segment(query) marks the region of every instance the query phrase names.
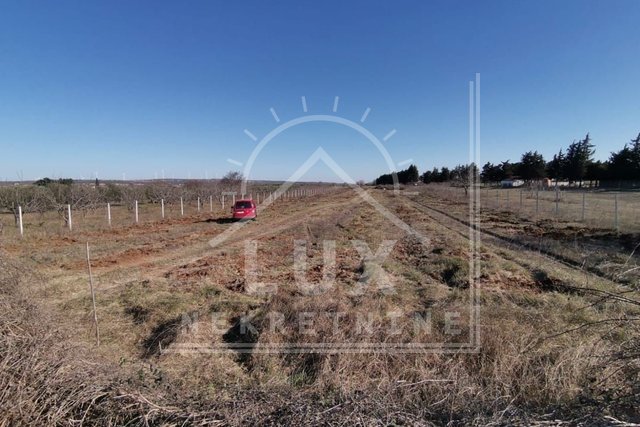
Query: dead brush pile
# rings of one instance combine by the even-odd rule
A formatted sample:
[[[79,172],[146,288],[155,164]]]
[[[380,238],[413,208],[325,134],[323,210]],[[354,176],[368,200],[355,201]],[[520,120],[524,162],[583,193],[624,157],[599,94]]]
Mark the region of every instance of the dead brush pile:
[[[211,413],[188,412],[155,404],[138,392],[127,391],[124,381],[109,374],[107,365],[101,367],[100,361],[92,360],[86,349],[75,347],[64,343],[70,338],[57,328],[53,317],[43,312],[29,300],[24,289],[26,282],[39,280],[25,268],[0,253],[0,426],[39,425],[139,425],[171,423],[181,423],[190,418],[192,425],[211,425],[217,423],[217,417]]]

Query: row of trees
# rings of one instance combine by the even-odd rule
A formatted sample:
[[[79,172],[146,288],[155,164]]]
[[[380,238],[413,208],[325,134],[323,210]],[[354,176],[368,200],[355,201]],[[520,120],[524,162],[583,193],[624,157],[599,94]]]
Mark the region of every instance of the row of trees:
[[[469,181],[469,178],[474,172],[477,176],[478,170],[475,164],[472,163],[467,165],[459,165],[451,169],[443,166],[441,169],[435,168],[431,171],[427,171],[421,175],[421,181],[425,183],[440,182],[449,182],[451,181],[462,184]]]
[[[415,165],[411,164],[407,169],[397,172],[397,177],[398,183],[403,184],[407,184],[411,183],[418,182],[420,178],[418,169]],[[374,181],[375,185],[390,185],[394,184],[393,174],[383,174]]]
[[[562,149],[548,164],[541,154],[536,151],[529,151],[522,155],[520,162],[514,163],[506,161],[496,165],[489,162],[483,166],[481,176],[482,182],[497,182],[517,176],[526,181],[533,181],[548,177],[556,180],[567,179],[571,182],[582,182],[585,178],[598,179],[602,178],[593,176],[592,171],[594,162],[592,158],[595,151],[589,133],[583,140],[572,142],[564,154]]]
[[[496,164],[488,162],[483,166],[479,176],[484,183],[499,182],[506,179],[519,178],[525,181],[535,181],[547,177],[557,181],[566,180],[571,184],[577,183],[582,186],[583,181],[640,181],[640,134],[620,150],[611,154],[609,159],[605,162],[592,160],[595,150],[589,133],[582,140],[572,142],[566,150],[560,150],[549,162],[545,161],[544,156],[536,151],[529,151],[523,154],[519,162],[504,161]],[[445,167],[426,172],[420,177],[424,183],[438,182],[461,181],[467,179],[471,171],[477,171],[474,164],[458,166],[452,169]]]
[[[412,165],[407,169],[396,173],[400,184],[405,184],[420,181],[425,183],[452,182],[465,186],[472,174],[477,174],[484,183],[498,182],[516,177],[529,182],[547,178],[557,181],[566,180],[571,184],[577,183],[580,187],[585,180],[592,181],[640,181],[640,133],[620,150],[612,153],[607,161],[594,161],[595,147],[588,133],[584,138],[569,145],[566,150],[561,150],[548,162],[544,159],[543,155],[536,151],[528,151],[522,155],[519,162],[504,161],[496,164],[487,161],[480,172],[475,164],[459,165],[451,169],[446,167],[435,168],[420,175],[416,166]],[[373,183],[388,185],[394,183],[392,174],[384,174],[377,178]]]
[[[101,184],[96,180],[95,184],[76,183],[71,179],[64,179],[54,180],[46,178],[37,181],[32,185],[0,186],[0,210],[11,211],[17,223],[19,205],[24,213],[38,213],[43,214],[49,211],[57,211],[66,222],[67,205],[71,205],[72,209],[84,213],[90,210],[95,209],[107,203],[122,204],[132,209],[136,200],[142,203],[159,203],[162,198],[167,203],[178,203],[181,197],[186,203],[200,198],[204,203],[211,195],[219,199],[222,193],[226,191],[239,191],[243,176],[237,172],[229,172],[225,177],[218,181],[211,180],[205,181],[188,181],[181,185],[177,185],[167,182],[151,182],[143,184],[119,184],[111,183]]]
[[[566,150],[560,150],[549,162],[545,162],[543,156],[536,151],[524,153],[518,163],[503,162],[499,164],[486,163],[483,167],[481,175],[482,182],[496,182],[514,177],[518,177],[526,181],[538,180],[547,177],[556,181],[567,180],[571,184],[577,183],[582,186],[583,181],[635,181],[640,180],[640,134],[618,151],[611,153],[610,157],[606,162],[592,160],[595,150],[589,134],[587,134],[584,139],[572,142]]]

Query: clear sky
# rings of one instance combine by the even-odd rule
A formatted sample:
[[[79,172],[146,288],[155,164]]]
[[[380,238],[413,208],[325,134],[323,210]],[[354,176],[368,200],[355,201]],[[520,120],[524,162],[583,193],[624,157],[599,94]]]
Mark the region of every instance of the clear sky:
[[[238,167],[227,159],[245,164],[257,143],[244,133],[245,128],[260,139],[277,125],[269,109],[273,108],[282,123],[304,115],[300,96],[306,97],[308,114],[333,114],[334,98],[340,96],[336,115],[358,122],[367,108],[371,108],[364,126],[380,139],[394,129],[398,130],[385,144],[395,164],[411,159],[423,170],[468,161],[468,82],[481,72],[482,86],[482,130],[481,161],[518,160],[523,151],[536,149],[548,157],[590,131],[600,160],[640,133],[640,1],[370,1],[56,1],[3,1],[0,13],[0,179],[51,177],[122,178],[177,177],[218,177]],[[307,123],[287,130],[272,140],[257,158],[249,178],[286,179],[319,145],[354,178],[369,180],[389,170],[378,150],[355,130],[333,123]],[[304,179],[337,180],[329,169],[316,166]]]

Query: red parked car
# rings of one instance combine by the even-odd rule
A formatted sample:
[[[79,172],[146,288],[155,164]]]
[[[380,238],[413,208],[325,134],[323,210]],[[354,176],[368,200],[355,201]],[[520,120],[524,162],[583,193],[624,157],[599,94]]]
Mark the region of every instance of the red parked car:
[[[238,200],[232,208],[233,219],[243,220],[250,219],[256,219],[257,215],[257,209],[255,203],[251,200]]]

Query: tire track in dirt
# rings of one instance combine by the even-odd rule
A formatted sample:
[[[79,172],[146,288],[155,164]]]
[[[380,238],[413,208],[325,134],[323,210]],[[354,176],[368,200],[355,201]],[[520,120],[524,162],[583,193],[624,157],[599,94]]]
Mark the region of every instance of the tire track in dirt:
[[[165,248],[155,251],[147,256],[125,264],[128,269],[145,265],[145,275],[155,275],[164,276],[168,270],[179,268],[189,264],[196,264],[203,259],[217,254],[223,251],[236,250],[245,239],[262,240],[272,236],[279,235],[297,227],[307,228],[309,220],[315,218],[326,218],[341,214],[340,218],[344,217],[343,208],[353,203],[351,198],[345,198],[346,191],[328,194],[309,205],[305,200],[281,203],[277,202],[261,213],[258,220],[254,223],[249,223],[239,230],[224,248],[211,248],[208,243],[210,239],[222,232],[225,228],[217,229],[215,233],[202,233],[206,240],[194,243],[186,248]],[[100,273],[106,273],[111,269],[123,268],[117,262],[103,269]],[[166,255],[169,250],[177,250],[174,254]],[[304,207],[296,211],[296,204]],[[282,210],[286,210],[286,214],[282,215]]]
[[[541,257],[548,261],[559,264],[575,273],[586,274],[590,274],[606,282],[615,286],[625,286],[624,284],[612,279],[602,272],[583,265],[576,261],[561,255],[527,243],[519,242],[473,224],[468,221],[460,219],[440,209],[432,207],[418,201],[409,198],[405,198],[414,208],[426,215],[439,225],[467,239],[469,238],[469,228],[479,231],[483,237],[483,246],[487,246],[488,241],[494,248],[491,252],[496,256],[515,263],[528,270],[532,270],[530,266],[520,260],[516,257],[507,257],[494,249],[496,247],[511,251],[515,249],[525,250],[529,253],[531,257]],[[460,230],[460,226],[464,226],[464,230]],[[447,222],[453,225],[447,225]]]
[[[339,209],[352,202],[350,200],[340,200],[326,203],[316,209],[311,210],[305,209],[295,212],[295,216],[281,219],[276,219],[275,223],[269,223],[266,230],[256,231],[262,224],[249,224],[239,231],[233,238],[233,242],[221,249],[205,247],[206,255],[199,253],[186,261],[182,255],[179,266],[173,265],[168,268],[164,264],[163,269],[165,277],[172,275],[174,270],[188,271],[192,267],[196,268],[201,265],[211,265],[211,261],[219,258],[222,253],[240,249],[241,243],[248,239],[260,241],[275,238],[281,242],[287,239],[306,238],[310,250],[321,248],[319,242],[323,239],[335,239],[337,234],[344,232],[344,224],[349,222],[356,213],[354,209],[346,210]],[[271,255],[277,257],[276,252]],[[261,247],[260,251],[266,250]]]

